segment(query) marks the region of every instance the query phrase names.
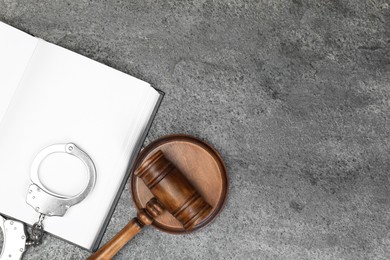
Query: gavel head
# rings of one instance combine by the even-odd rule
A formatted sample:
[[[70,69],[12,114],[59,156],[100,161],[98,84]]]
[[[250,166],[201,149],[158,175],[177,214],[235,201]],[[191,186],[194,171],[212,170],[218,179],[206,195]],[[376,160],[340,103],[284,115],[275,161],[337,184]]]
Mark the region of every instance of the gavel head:
[[[199,224],[206,220],[210,213],[212,208],[197,191],[184,175],[164,156],[163,152],[159,150],[145,161],[136,171],[135,175],[143,180],[145,184],[150,190],[153,195],[158,199],[162,206],[178,220],[181,222],[186,230],[192,230]]]

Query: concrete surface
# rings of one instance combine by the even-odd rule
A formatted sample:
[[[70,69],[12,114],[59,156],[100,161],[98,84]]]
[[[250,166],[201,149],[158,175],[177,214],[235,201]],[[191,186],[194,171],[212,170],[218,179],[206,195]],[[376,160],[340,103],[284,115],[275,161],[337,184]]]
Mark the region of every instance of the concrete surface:
[[[192,235],[178,236],[166,234],[150,228],[145,230],[119,253],[115,259],[390,259],[390,189],[389,185],[390,157],[390,2],[386,0],[356,1],[331,0],[317,1],[298,0],[218,1],[203,0],[195,1],[126,1],[28,1],[0,0],[0,20],[49,41],[70,49],[152,83],[167,94],[147,139],[147,143],[165,134],[186,133],[201,137],[214,145],[224,157],[230,174],[230,192],[228,204],[220,217],[210,227]],[[41,247],[28,250],[25,259],[84,259],[89,253],[50,236]],[[135,213],[126,188],[105,236],[105,242],[122,228]]]

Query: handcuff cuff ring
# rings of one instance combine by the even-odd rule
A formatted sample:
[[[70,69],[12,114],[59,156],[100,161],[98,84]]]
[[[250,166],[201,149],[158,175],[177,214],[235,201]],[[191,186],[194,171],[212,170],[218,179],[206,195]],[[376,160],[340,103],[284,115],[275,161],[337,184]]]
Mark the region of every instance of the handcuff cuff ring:
[[[72,143],[67,143],[65,144],[55,144],[45,148],[36,155],[31,167],[31,176],[30,176],[32,184],[29,187],[26,202],[36,210],[39,213],[49,216],[63,216],[70,207],[80,202],[87,197],[87,196],[94,187],[96,180],[96,170],[92,159],[83,151],[74,144]],[[89,179],[88,183],[84,189],[76,195],[72,196],[65,196],[49,190],[42,184],[39,178],[39,168],[42,161],[48,156],[54,153],[66,153],[74,156],[81,160],[87,168]]]

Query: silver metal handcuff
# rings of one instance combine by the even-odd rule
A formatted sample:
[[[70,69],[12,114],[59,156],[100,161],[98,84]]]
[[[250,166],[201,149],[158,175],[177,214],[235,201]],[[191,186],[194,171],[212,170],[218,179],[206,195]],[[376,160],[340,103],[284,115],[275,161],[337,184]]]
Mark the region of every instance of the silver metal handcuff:
[[[31,227],[27,230],[22,222],[14,220],[7,220],[0,215],[0,227],[3,232],[3,246],[0,255],[0,260],[8,260],[21,259],[26,249],[26,246],[36,246],[41,244],[44,232],[43,229],[43,221],[46,216],[64,216],[66,212],[69,208],[85,199],[94,187],[96,180],[96,170],[92,159],[82,150],[72,143],[58,144],[49,146],[38,153],[33,162],[31,168],[31,183],[28,189],[26,201],[39,215],[39,220]],[[74,156],[81,160],[87,168],[89,179],[87,186],[81,192],[74,196],[66,196],[55,193],[47,189],[41,182],[39,178],[39,167],[43,160],[49,155],[55,153],[66,153]]]

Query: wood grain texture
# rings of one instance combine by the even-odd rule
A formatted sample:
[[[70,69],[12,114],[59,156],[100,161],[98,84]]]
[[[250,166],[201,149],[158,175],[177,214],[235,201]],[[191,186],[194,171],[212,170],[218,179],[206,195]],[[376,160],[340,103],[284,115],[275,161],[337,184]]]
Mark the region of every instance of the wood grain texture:
[[[183,135],[174,135],[159,139],[144,149],[136,163],[136,170],[133,175],[130,182],[134,201],[138,210],[138,215],[110,241],[89,258],[90,260],[101,259],[110,259],[130,240],[140,231],[144,225],[153,225],[164,231],[175,233],[188,233],[206,226],[219,214],[226,200],[228,186],[226,170],[219,154],[209,145],[194,137]]]
[[[140,232],[143,226],[138,222],[137,218],[133,218],[117,235],[101,248],[94,254],[87,259],[92,260],[108,260],[112,258],[123,246],[137,234]]]
[[[139,167],[135,173],[135,175],[142,179],[152,193],[161,203],[167,211],[173,215],[183,226],[187,230],[192,230],[200,223],[206,220],[212,209],[212,208],[203,198],[191,184],[182,172],[181,172],[166,158],[161,150],[158,150]]]
[[[181,208],[172,209],[168,210],[155,219],[151,225],[165,232],[176,234],[190,233],[203,227],[210,223],[216,218],[223,208],[226,201],[228,188],[228,179],[227,172],[222,159],[218,152],[210,145],[195,137],[187,135],[170,135],[162,137],[148,145],[141,153],[137,160],[136,164],[137,172],[141,171],[139,166],[146,167],[145,163],[160,150],[164,155],[183,175],[197,192],[212,208],[206,215],[201,222],[196,223],[194,227],[186,229],[180,221]],[[150,198],[155,196],[148,186],[153,188],[155,180],[149,175],[150,179],[146,180],[146,184],[133,173],[130,180],[130,189],[132,193],[132,197],[137,209],[145,207]],[[188,196],[188,203],[200,204],[196,196]],[[185,202],[181,206],[186,207]],[[170,165],[167,169],[168,172]]]
[[[158,201],[153,197],[147,204],[145,209],[140,209],[137,215],[137,217],[132,219],[121,231],[102,247],[98,251],[88,258],[88,260],[106,260],[110,259],[115,256],[124,245],[125,245],[140,232],[145,225],[149,225],[153,222],[153,218],[156,217],[164,211],[164,210]]]

